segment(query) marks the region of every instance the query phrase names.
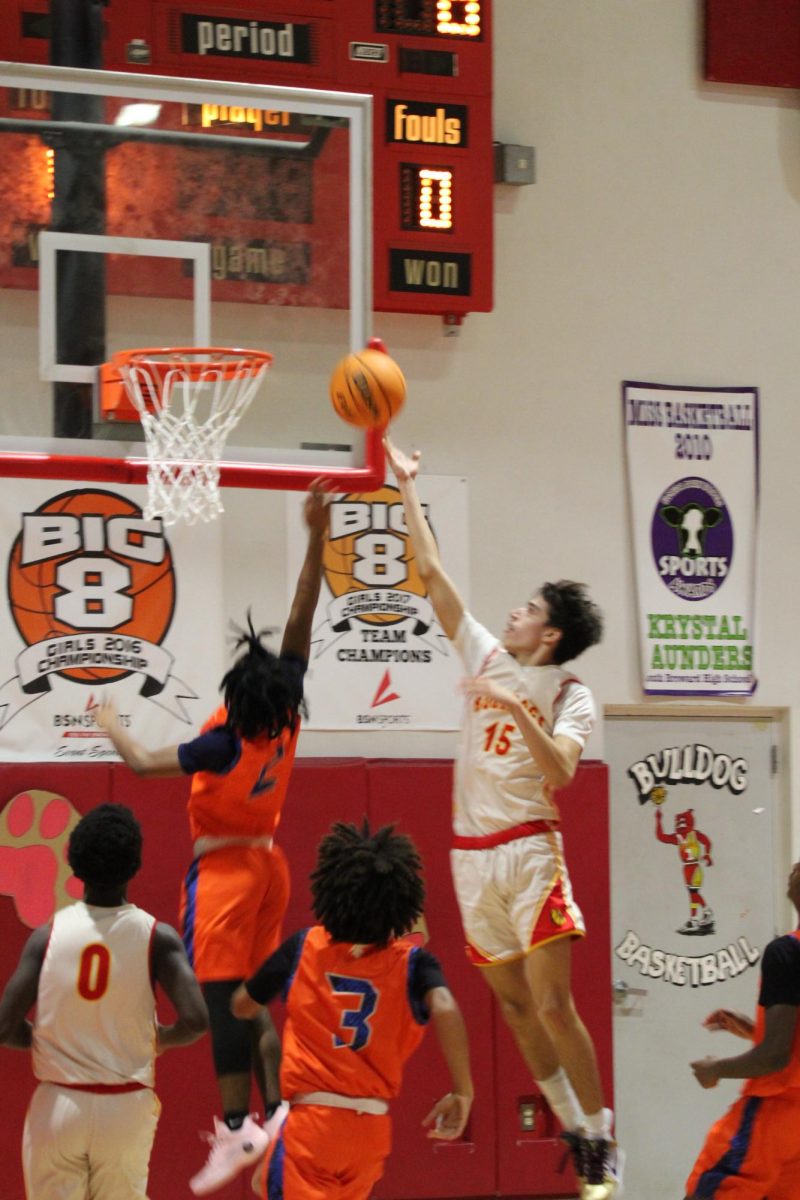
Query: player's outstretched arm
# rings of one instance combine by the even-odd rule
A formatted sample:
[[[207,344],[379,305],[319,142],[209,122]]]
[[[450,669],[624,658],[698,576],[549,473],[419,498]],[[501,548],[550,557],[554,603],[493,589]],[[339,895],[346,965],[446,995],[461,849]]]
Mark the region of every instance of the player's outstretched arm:
[[[231,998],[231,1013],[240,1020],[251,1020],[258,1016],[263,1010],[264,1006],[252,999],[242,983],[236,990]]]
[[[714,1087],[720,1079],[740,1079],[755,1078],[783,1070],[790,1062],[799,1009],[796,1005],[776,1004],[766,1008],[763,1039],[743,1054],[730,1058],[717,1058],[709,1057],[689,1064],[698,1082],[704,1088]]]
[[[431,1014],[441,1050],[450,1072],[453,1090],[438,1101],[422,1122],[424,1126],[429,1126],[428,1137],[453,1141],[462,1135],[468,1119],[474,1093],[470,1068],[469,1051],[466,1029],[460,1009],[453,995],[447,987],[440,986],[430,990],[426,995],[425,1000]]]
[[[19,1049],[30,1048],[32,1037],[32,1027],[26,1016],[36,1002],[39,980],[50,931],[49,924],[37,929],[31,934],[22,952],[19,962],[0,999],[0,1044]]]
[[[437,545],[426,519],[417,493],[415,481],[421,453],[416,450],[411,457],[395,447],[387,436],[383,439],[387,459],[398,485],[403,505],[407,530],[414,550],[415,563],[442,628],[449,639],[455,639],[464,611],[464,603],[455,586],[442,567]]]
[[[158,1025],[158,1051],[190,1044],[199,1039],[208,1030],[209,1020],[206,1005],[198,982],[191,968],[181,939],[172,927],[158,922],[153,942],[153,976],[176,1009],[177,1019],[172,1025]]]
[[[234,1016],[243,1020],[250,1020],[259,1016],[263,1011],[265,1006],[284,991],[295,970],[299,946],[302,944],[300,934],[294,934],[285,940],[277,950],[272,953],[250,978],[244,981],[235,991],[231,999],[231,1010]]]
[[[703,1022],[703,1027],[712,1031],[725,1031],[747,1040],[752,1040],[755,1024],[750,1016],[724,1009],[713,1010]]]
[[[329,530],[329,507],[331,496],[325,491],[324,482],[321,478],[312,482],[305,502],[304,515],[308,531],[308,542],[306,554],[297,582],[293,600],[283,637],[281,648],[281,654],[292,653],[307,662],[309,656],[312,624],[321,589],[323,553]]]
[[[122,728],[114,701],[109,697],[101,702],[95,711],[95,720],[97,727],[107,732],[115,748],[125,763],[139,775],[146,777],[165,777],[183,774],[178,755],[178,745],[164,747],[153,751],[148,750]]]

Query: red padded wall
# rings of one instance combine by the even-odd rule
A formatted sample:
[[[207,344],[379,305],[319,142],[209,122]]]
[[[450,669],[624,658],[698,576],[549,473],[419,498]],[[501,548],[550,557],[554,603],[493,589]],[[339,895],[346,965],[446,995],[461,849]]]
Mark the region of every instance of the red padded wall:
[[[416,1200],[452,1197],[576,1195],[571,1176],[554,1172],[560,1148],[546,1123],[532,1136],[520,1132],[517,1102],[535,1091],[486,986],[467,962],[449,875],[451,763],[426,760],[301,759],[297,761],[279,837],[291,864],[293,889],[285,932],[305,926],[311,919],[308,879],[319,839],[335,819],[359,821],[366,814],[375,826],[392,821],[414,836],[426,862],[427,918],[432,948],[441,960],[467,1020],[477,1093],[467,1138],[454,1146],[427,1140],[419,1123],[432,1104],[447,1088],[447,1074],[432,1031],[408,1065],[403,1093],[394,1107],[394,1150],[375,1196],[385,1200]],[[130,898],[172,925],[177,921],[180,880],[192,857],[185,812],[187,780],[142,781],[121,765],[0,764],[0,821],[11,798],[28,789],[44,789],[64,796],[81,813],[107,799],[130,805],[142,823],[145,837],[145,865],[131,887]],[[607,1089],[611,1083],[611,1018],[606,768],[598,763],[581,764],[575,783],[561,798],[567,853],[577,899],[588,919],[590,937],[575,952],[575,991],[581,1013],[594,1036]],[[204,1149],[195,1132],[210,1128],[212,1115],[218,1110],[208,1041],[165,1055],[158,1063],[158,1091],[164,1105],[151,1164],[151,1200],[190,1197],[186,1181],[203,1162]],[[27,1054],[1,1049],[5,1106],[0,1135],[0,1198],[23,1200],[19,1147],[24,1114],[34,1083]],[[29,931],[20,921],[9,893],[14,891],[0,878],[0,987],[14,967]],[[243,1200],[250,1195],[248,1173],[217,1194],[221,1200]]]

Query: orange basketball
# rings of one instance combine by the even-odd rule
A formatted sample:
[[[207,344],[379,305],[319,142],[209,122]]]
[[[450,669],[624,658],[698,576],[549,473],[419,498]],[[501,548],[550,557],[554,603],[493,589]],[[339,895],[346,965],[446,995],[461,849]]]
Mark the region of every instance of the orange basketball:
[[[369,348],[346,356],[336,366],[331,376],[330,393],[332,404],[338,415],[349,424],[362,428],[386,427],[402,408],[406,393],[405,377],[397,364],[386,352]]]

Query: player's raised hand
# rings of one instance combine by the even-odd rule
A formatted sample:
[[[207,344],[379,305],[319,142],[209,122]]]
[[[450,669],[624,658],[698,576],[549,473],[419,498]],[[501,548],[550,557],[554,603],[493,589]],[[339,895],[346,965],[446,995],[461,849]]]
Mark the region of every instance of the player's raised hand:
[[[442,1140],[454,1140],[461,1136],[469,1116],[472,1101],[470,1097],[455,1093],[449,1093],[437,1102],[422,1122],[423,1126],[430,1126],[427,1137]]]
[[[383,443],[389,465],[398,483],[413,481],[417,476],[421,452],[416,450],[409,456],[395,446],[387,435],[383,438]]]
[[[306,497],[304,509],[304,517],[308,528],[324,532],[329,529],[329,508],[332,498],[329,481],[322,477],[317,477],[310,485]]]
[[[501,686],[492,679],[480,676],[463,679],[460,684],[461,690],[466,697],[485,697],[500,705],[510,708],[517,703],[518,699],[513,692]]]
[[[100,701],[94,710],[95,723],[98,728],[106,731],[110,731],[118,725],[118,712],[115,702],[111,696],[109,696]]]
[[[752,1039],[754,1024],[753,1020],[748,1016],[724,1009],[713,1010],[703,1022],[703,1027],[712,1031],[725,1031],[746,1039]]]

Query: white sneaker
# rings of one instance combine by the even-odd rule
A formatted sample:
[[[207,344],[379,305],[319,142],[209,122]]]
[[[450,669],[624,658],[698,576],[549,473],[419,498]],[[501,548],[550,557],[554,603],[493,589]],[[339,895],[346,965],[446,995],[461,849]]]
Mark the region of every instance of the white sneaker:
[[[210,1145],[209,1156],[204,1166],[189,1182],[190,1189],[196,1196],[204,1196],[220,1188],[238,1175],[241,1170],[257,1161],[265,1152],[269,1143],[269,1136],[252,1115],[248,1115],[239,1129],[232,1130],[223,1122],[214,1117],[214,1135],[206,1134]]]
[[[268,1136],[268,1143],[276,1139],[288,1115],[290,1107],[287,1101],[281,1101],[269,1119],[264,1122],[263,1129]]]
[[[289,1103],[282,1101],[269,1119],[264,1122],[263,1128],[269,1139],[268,1146],[277,1138],[289,1112]],[[265,1182],[264,1178],[267,1168],[267,1160],[265,1156],[256,1168],[251,1180],[251,1189],[258,1196],[262,1196],[265,1190],[264,1186]]]

